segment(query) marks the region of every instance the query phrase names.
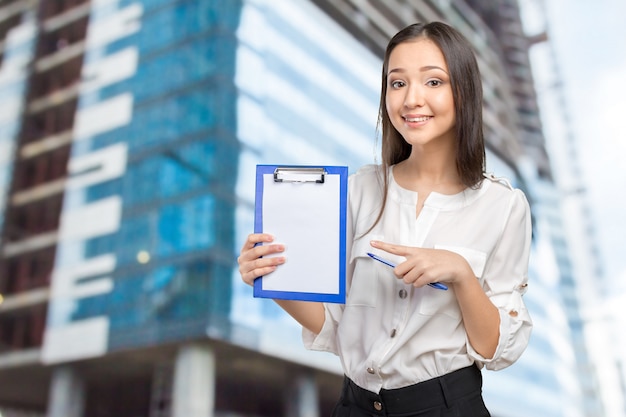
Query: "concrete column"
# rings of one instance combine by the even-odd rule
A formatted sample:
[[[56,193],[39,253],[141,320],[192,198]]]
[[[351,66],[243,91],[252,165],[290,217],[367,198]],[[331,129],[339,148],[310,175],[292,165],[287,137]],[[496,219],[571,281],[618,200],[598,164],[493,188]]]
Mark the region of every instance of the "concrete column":
[[[295,376],[293,383],[286,391],[285,406],[286,404],[286,411],[285,415],[289,417],[319,417],[320,413],[318,397],[318,392],[314,375],[309,372],[303,372]]]
[[[213,417],[215,400],[215,359],[213,351],[208,347],[200,345],[192,344],[180,348],[175,359],[174,380],[172,404],[172,417]]]
[[[85,401],[85,384],[81,376],[70,366],[66,366],[57,367],[52,374],[46,417],[83,417]]]

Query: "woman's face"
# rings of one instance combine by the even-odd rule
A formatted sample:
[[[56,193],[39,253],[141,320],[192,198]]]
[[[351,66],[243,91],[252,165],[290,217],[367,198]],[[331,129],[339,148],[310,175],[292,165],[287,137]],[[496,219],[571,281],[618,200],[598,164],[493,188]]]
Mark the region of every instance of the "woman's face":
[[[420,147],[424,149],[441,146],[454,147],[455,141],[455,114],[454,103],[448,68],[442,52],[434,42],[425,38],[418,39],[397,45],[390,54],[387,73],[386,110],[393,126],[413,148]]]

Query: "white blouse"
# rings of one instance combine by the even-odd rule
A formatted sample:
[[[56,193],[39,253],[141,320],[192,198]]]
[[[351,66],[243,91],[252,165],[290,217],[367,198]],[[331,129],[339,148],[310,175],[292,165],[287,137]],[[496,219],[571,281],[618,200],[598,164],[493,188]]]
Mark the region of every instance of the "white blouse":
[[[403,387],[446,374],[474,363],[495,370],[507,367],[518,359],[528,344],[532,326],[532,321],[522,299],[527,286],[527,276],[531,237],[530,209],[524,194],[504,180],[488,175],[478,189],[467,189],[456,195],[430,194],[416,219],[417,193],[400,187],[395,181],[390,168],[388,197],[383,216],[374,229],[362,236],[371,226],[378,215],[382,199],[382,179],[379,166],[367,165],[349,178],[347,253],[349,257],[346,287],[347,293],[346,304],[325,304],[325,323],[319,335],[303,329],[304,344],[308,349],[328,351],[339,355],[345,374],[358,385],[373,392]],[[399,264],[405,259],[370,247],[371,239],[408,246],[449,250],[457,253],[466,259],[487,295],[500,312],[499,344],[493,358],[484,358],[473,349],[468,340],[453,285],[446,291],[427,286],[415,288],[396,278],[390,267],[370,258],[367,251]]]

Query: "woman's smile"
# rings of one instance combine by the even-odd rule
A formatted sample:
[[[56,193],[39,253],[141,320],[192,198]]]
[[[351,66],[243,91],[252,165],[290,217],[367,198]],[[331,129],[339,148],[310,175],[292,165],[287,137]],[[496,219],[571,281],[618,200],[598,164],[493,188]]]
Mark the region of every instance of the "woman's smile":
[[[416,127],[423,126],[427,122],[433,118],[433,116],[417,115],[404,115],[403,117],[405,121],[405,124],[410,127]]]

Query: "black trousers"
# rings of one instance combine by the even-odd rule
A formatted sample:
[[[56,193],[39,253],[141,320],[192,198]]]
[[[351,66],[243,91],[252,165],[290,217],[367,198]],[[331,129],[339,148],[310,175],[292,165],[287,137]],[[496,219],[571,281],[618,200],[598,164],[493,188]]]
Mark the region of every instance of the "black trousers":
[[[333,412],[331,417],[354,417],[377,416],[402,417],[491,417],[485,405],[482,396],[482,374],[476,366],[472,365],[443,376],[403,388],[387,390],[383,389],[377,394],[362,388],[353,383],[349,378],[345,377],[341,397]]]

